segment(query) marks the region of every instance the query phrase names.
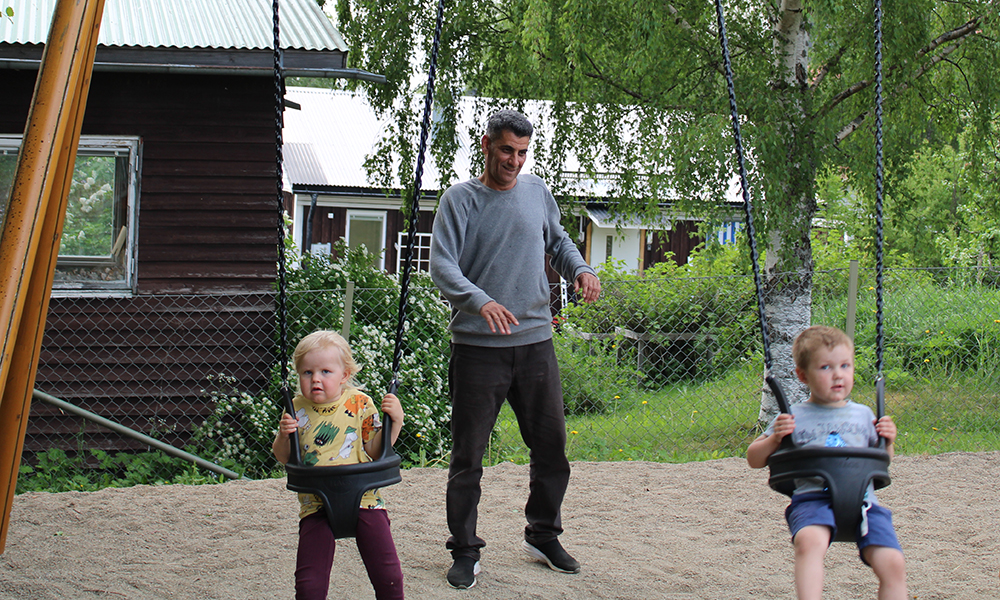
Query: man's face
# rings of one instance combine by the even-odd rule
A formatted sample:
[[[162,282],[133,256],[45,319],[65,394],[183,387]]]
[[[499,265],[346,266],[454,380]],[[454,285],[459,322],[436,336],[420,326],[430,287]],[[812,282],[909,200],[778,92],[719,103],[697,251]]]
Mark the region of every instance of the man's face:
[[[526,159],[530,137],[518,137],[512,131],[505,130],[496,141],[492,141],[485,134],[482,139],[482,146],[485,157],[485,171],[481,179],[484,184],[493,189],[502,191],[512,189],[516,184],[517,177]]]

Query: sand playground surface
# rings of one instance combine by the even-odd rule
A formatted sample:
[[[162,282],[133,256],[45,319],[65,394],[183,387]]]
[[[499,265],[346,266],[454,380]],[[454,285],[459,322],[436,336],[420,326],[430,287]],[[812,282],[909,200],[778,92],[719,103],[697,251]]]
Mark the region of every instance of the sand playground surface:
[[[559,574],[527,556],[522,550],[523,506],[527,493],[527,466],[504,464],[486,469],[478,532],[487,541],[477,586],[466,591],[449,588],[444,577],[451,560],[443,545],[447,535],[444,500],[446,470],[434,468],[406,469],[401,483],[384,490],[404,574],[406,597],[420,600],[612,599],[793,599],[792,551],[782,516],[787,500],[766,487],[767,470],[750,470],[743,459],[731,458],[697,463],[665,464],[642,462],[575,463],[564,507],[563,545],[583,564],[579,575]],[[86,493],[29,493],[15,497],[6,549],[0,557],[0,600],[169,599],[176,600],[293,598],[294,555],[297,537],[297,502],[280,479],[197,486],[143,486]],[[893,509],[896,528],[906,556],[910,597],[918,599],[977,600],[1000,598],[1000,502],[997,497],[1000,453],[956,453],[931,456],[897,456],[890,469],[894,483],[878,493],[882,503]],[[838,543],[827,554],[826,599],[876,598],[876,578],[858,559],[854,545]],[[341,540],[335,557],[330,599],[374,599],[353,540]]]

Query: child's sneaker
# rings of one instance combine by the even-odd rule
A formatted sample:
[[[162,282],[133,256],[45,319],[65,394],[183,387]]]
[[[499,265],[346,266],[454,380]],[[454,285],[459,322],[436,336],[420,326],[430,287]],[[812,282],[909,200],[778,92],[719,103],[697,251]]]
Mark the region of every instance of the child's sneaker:
[[[523,542],[523,549],[531,556],[547,563],[550,568],[558,572],[574,574],[580,572],[580,563],[567,553],[563,548],[556,537],[550,541],[540,545],[536,546],[526,541]]]
[[[480,573],[480,562],[474,558],[466,556],[460,556],[454,559],[453,565],[449,570],[447,574],[447,580],[449,585],[457,589],[465,589],[472,588],[477,582],[476,576]]]

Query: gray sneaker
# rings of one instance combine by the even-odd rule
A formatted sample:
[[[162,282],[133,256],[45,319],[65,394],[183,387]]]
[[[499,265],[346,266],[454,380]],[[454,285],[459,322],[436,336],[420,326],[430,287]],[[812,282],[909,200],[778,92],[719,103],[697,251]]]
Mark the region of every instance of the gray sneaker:
[[[552,569],[558,572],[573,574],[580,572],[580,563],[577,561],[565,551],[557,538],[555,538],[546,543],[536,546],[526,541],[523,542],[523,547],[526,553],[533,557],[546,563]]]
[[[460,556],[454,559],[454,563],[447,573],[447,580],[450,586],[457,589],[465,589],[472,588],[477,582],[476,576],[480,573],[480,562],[472,557],[464,556]]]

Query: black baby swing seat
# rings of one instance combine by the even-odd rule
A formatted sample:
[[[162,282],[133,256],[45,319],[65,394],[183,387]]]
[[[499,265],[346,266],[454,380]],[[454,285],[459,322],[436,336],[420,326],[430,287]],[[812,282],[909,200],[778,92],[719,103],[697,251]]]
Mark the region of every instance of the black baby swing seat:
[[[833,541],[854,541],[861,519],[865,493],[871,482],[876,490],[888,486],[891,481],[888,471],[890,456],[882,447],[804,447],[796,445],[789,435],[782,440],[782,446],[770,456],[767,463],[770,470],[768,485],[776,491],[791,497],[796,487],[795,481],[801,478],[818,477],[824,480],[832,500],[836,531]],[[765,379],[774,393],[782,412],[788,412],[787,402],[779,385],[770,376]],[[880,393],[883,386],[880,379],[878,386]]]
[[[315,494],[321,499],[329,523],[336,539],[356,537],[360,504],[363,496],[369,490],[385,487],[401,482],[400,457],[394,450],[390,442],[391,418],[386,414],[381,432],[382,438],[382,453],[377,459],[362,463],[332,466],[304,466],[290,462],[285,465],[287,480],[286,488],[296,492]]]

